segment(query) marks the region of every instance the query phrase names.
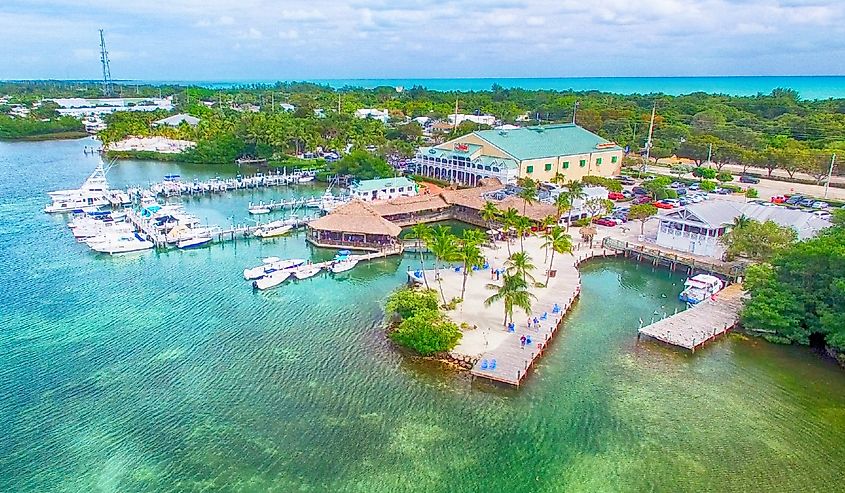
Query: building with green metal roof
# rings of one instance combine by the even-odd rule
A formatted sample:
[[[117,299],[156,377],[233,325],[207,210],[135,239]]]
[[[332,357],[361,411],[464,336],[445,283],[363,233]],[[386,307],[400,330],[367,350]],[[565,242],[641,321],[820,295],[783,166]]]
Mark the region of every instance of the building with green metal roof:
[[[563,175],[568,180],[578,180],[588,175],[611,176],[619,173],[624,149],[575,124],[554,124],[506,130],[487,130],[477,131],[433,147],[423,147],[418,150],[415,160],[418,172],[423,175],[467,185],[477,185],[482,178],[497,178],[504,183],[512,183],[521,178],[528,177],[540,181],[550,181],[557,175]]]
[[[349,188],[350,194],[352,198],[366,201],[379,200],[387,200],[400,197],[417,195],[418,191],[417,184],[405,177],[394,177],[392,178],[363,180],[353,183]]]

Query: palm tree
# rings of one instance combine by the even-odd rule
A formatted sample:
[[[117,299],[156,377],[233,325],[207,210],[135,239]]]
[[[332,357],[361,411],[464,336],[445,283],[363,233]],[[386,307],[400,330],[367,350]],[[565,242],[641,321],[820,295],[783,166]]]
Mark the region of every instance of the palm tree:
[[[435,256],[435,271],[438,282],[441,295],[444,305],[446,304],[445,295],[442,288],[442,280],[439,274],[439,262],[444,261],[448,262],[456,259],[457,245],[457,238],[451,232],[451,228],[441,225],[434,228],[430,239],[429,248]]]
[[[515,224],[520,216],[517,209],[510,207],[500,215],[500,220],[504,229],[508,230],[516,225]],[[508,255],[510,256],[511,252],[510,247],[510,242],[507,238],[507,243]]]
[[[494,221],[498,218],[501,213],[496,204],[488,200],[484,205],[480,212],[480,216],[487,224],[488,229],[492,229],[492,225]]]
[[[519,275],[526,283],[530,279],[533,283],[535,280],[530,273],[535,267],[530,256],[524,252],[517,252],[510,256],[505,262],[506,273],[509,275]]]
[[[514,307],[522,308],[527,314],[530,314],[531,306],[531,300],[536,297],[528,291],[528,286],[524,279],[516,275],[505,275],[501,286],[494,284],[487,284],[488,289],[496,290],[495,294],[489,297],[484,301],[484,305],[488,306],[500,300],[504,301],[504,317],[503,326],[507,326],[508,318],[513,322],[513,317]]]
[[[464,300],[467,279],[470,272],[474,267],[481,267],[485,261],[479,246],[471,241],[463,240],[457,248],[456,251],[456,257],[460,259],[463,263],[463,276],[461,292],[461,299]]]
[[[425,273],[424,258],[422,248],[422,244],[428,244],[433,233],[432,228],[426,224],[420,223],[413,226],[410,232],[406,237],[410,239],[417,239],[416,244],[419,255],[420,265],[421,270],[426,288],[430,290]]]
[[[467,229],[463,231],[461,239],[464,243],[470,243],[479,246],[483,244],[487,241],[487,237],[485,233],[478,229]]]
[[[557,226],[543,235],[545,240],[543,247],[551,249],[551,259],[549,263],[545,285],[548,286],[550,275],[553,265],[555,252],[562,253],[572,253],[572,243],[571,238],[561,227]]]
[[[571,209],[571,198],[569,192],[560,192],[555,199],[554,204],[557,210],[557,220],[559,223],[564,211],[567,211]]]
[[[743,214],[734,219],[733,224],[733,229],[740,229],[746,227],[750,223],[751,219],[750,219],[746,216]]]
[[[571,216],[572,208],[577,200],[581,200],[587,197],[584,191],[584,186],[582,182],[578,181],[571,181],[566,185],[568,198],[569,204],[569,211],[567,221],[567,231],[571,224]]]
[[[520,239],[520,248],[524,253],[524,239],[525,235],[531,232],[533,225],[533,221],[525,216],[519,216],[515,222],[514,226]]]
[[[524,200],[523,215],[527,214],[527,206],[534,204],[537,200],[537,184],[530,178],[523,178],[520,185],[522,188],[517,196]]]
[[[541,233],[545,238],[545,234],[549,232],[551,228],[557,225],[557,219],[553,216],[550,215],[543,218],[539,224]],[[544,262],[548,262],[548,248],[545,248],[545,257]]]

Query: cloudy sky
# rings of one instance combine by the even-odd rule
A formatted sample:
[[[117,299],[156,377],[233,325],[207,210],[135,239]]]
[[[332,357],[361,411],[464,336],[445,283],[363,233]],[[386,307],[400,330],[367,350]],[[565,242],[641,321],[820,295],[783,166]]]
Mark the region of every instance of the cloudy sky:
[[[0,79],[47,78],[99,78],[98,28],[105,29],[111,56],[112,75],[117,79],[215,80],[333,78],[621,76],[845,74],[845,0],[355,0],[348,2],[309,0],[1,0],[0,5]]]

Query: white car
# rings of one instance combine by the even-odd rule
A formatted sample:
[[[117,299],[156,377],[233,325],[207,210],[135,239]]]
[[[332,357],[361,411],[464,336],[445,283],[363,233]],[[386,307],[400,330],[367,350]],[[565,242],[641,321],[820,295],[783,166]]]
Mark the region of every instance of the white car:
[[[814,215],[822,219],[828,220],[830,219],[832,215],[830,212],[826,211],[819,210],[813,212]]]
[[[815,209],[825,209],[829,207],[829,204],[825,202],[821,201],[815,201],[812,205],[811,207]]]

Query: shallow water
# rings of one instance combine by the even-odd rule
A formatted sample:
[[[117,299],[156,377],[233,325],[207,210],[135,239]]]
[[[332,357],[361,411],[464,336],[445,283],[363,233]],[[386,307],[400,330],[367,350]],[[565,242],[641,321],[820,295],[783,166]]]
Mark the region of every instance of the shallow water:
[[[301,234],[270,241],[241,241],[193,251],[151,252],[114,258],[96,255],[74,242],[61,217],[41,214],[48,190],[78,185],[98,160],[81,152],[84,141],[0,144],[0,266],[4,275],[0,316],[0,491],[597,491],[836,491],[845,459],[845,373],[805,349],[774,346],[732,334],[691,355],[636,340],[637,320],[674,312],[681,277],[617,259],[583,265],[583,294],[548,353],[519,390],[494,386],[396,352],[379,329],[383,297],[402,283],[412,259],[388,259],[361,265],[336,279],[325,275],[255,294],[240,273],[264,256],[327,258],[332,252],[307,248]],[[246,222],[248,202],[323,191],[317,188],[231,193],[224,196],[186,200],[186,207],[211,223]],[[122,162],[108,175],[115,186],[148,182],[176,170],[187,179],[218,174],[173,164]]]

